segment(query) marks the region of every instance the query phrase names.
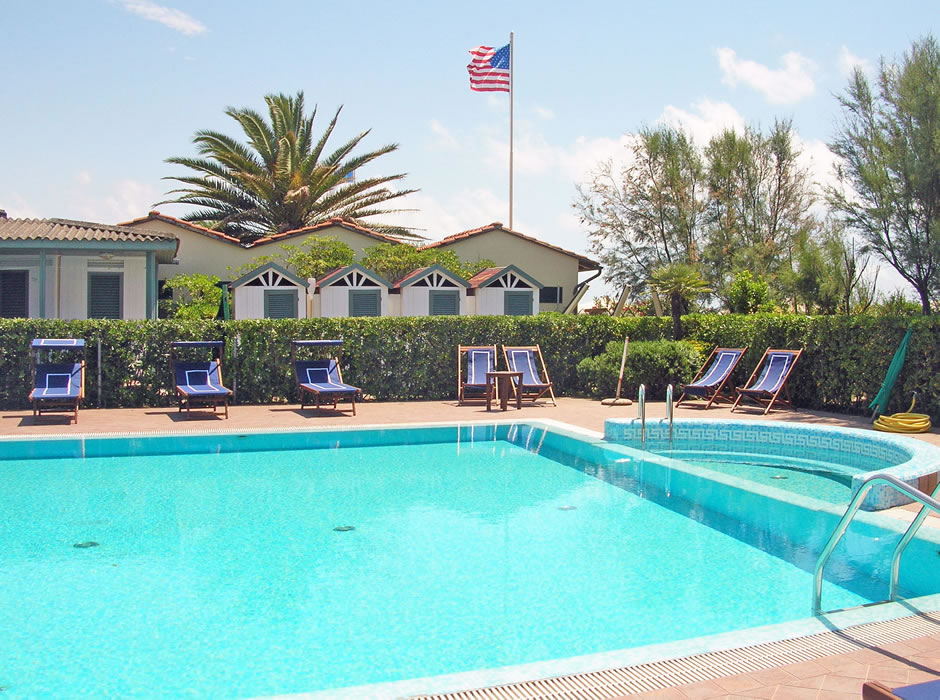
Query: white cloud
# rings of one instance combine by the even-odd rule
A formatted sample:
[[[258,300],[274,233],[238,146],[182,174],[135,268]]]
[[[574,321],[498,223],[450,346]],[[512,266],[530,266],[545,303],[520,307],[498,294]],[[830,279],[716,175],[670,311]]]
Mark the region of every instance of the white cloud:
[[[538,117],[547,120],[554,119],[554,112],[547,108],[536,105],[534,108],[534,110]]]
[[[148,20],[160,23],[187,36],[201,34],[207,32],[207,27],[200,22],[180,10],[162,6],[146,0],[121,0],[122,6],[128,11],[138,15]]]
[[[816,68],[814,62],[796,52],[789,52],[782,57],[783,68],[774,70],[754,61],[738,59],[734,50],[729,48],[719,48],[717,52],[722,73],[722,81],[734,88],[740,82],[761,92],[768,101],[775,104],[788,104],[797,102],[815,93],[815,83],[812,75]]]
[[[91,183],[91,176],[89,172],[85,170],[77,172],[75,178],[78,183],[82,185],[87,185]]]
[[[693,105],[693,111],[688,111],[672,105],[667,105],[658,119],[657,123],[680,129],[691,136],[697,146],[704,147],[714,137],[727,130],[734,130],[742,134],[745,127],[745,121],[742,115],[730,104],[723,102],[715,102],[706,98]]]
[[[110,189],[105,191],[98,197],[89,196],[85,190],[70,192],[71,207],[68,212],[53,215],[111,224],[143,216],[152,209],[152,204],[160,198],[160,194],[153,186],[130,179],[125,179],[111,184]]]
[[[499,196],[487,188],[472,188],[458,191],[439,199],[425,192],[419,192],[409,195],[406,205],[417,210],[412,212],[400,212],[382,216],[382,221],[415,228],[418,233],[433,241],[458,232],[482,226],[492,222],[502,222],[508,224],[508,190],[505,196]]]
[[[838,63],[840,71],[844,76],[852,76],[856,67],[861,69],[865,74],[872,74],[872,63],[868,60],[855,55],[844,44],[839,52]]]
[[[436,120],[432,120],[430,126],[433,133],[437,137],[433,145],[439,149],[450,150],[458,149],[458,141],[448,129]]]

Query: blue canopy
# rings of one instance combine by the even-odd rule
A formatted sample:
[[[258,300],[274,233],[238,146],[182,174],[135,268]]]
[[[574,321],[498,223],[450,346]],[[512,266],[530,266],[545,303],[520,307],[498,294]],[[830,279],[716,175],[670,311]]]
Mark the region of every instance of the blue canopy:
[[[75,348],[82,349],[85,347],[85,339],[40,339],[38,338],[31,341],[31,348],[36,349],[61,348],[66,348],[71,349]]]

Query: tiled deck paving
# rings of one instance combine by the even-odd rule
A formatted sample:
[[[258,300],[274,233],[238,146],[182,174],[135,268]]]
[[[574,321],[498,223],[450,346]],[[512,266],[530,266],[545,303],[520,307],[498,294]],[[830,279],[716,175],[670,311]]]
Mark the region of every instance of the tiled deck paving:
[[[556,408],[548,404],[488,413],[483,406],[457,406],[455,401],[362,403],[356,417],[344,413],[301,411],[295,406],[232,406],[229,420],[210,416],[188,420],[174,409],[122,409],[80,410],[80,423],[70,425],[57,415],[34,419],[29,411],[0,412],[0,435],[31,436],[107,433],[266,429],[284,429],[320,426],[359,426],[419,422],[443,422],[518,419],[552,419],[602,433],[604,420],[613,417],[636,417],[636,406],[606,407],[595,401],[561,398]],[[940,678],[940,622],[935,633],[890,643],[859,645],[855,651],[817,657],[764,670],[716,678],[631,696],[669,700],[694,700],[706,698],[763,698],[775,700],[840,700],[859,697],[864,680],[879,680],[890,688]],[[703,417],[806,422],[870,429],[869,419],[817,412],[779,410],[765,417],[754,411],[731,412],[726,407],[713,407],[706,412],[697,407],[680,406],[676,411],[677,418]],[[461,693],[459,697],[472,698],[496,697],[591,698],[596,700],[625,696],[601,691],[570,688],[566,691],[525,695]],[[648,419],[654,420],[665,416],[664,403],[649,403]],[[940,446],[940,434],[933,432],[915,437]],[[896,517],[910,519],[912,507],[894,511]],[[926,526],[940,527],[940,519],[931,519]]]

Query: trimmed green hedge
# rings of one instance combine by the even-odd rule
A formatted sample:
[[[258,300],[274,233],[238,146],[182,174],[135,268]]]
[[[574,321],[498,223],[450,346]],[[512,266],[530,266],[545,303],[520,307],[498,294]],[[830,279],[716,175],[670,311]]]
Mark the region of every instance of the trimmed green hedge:
[[[556,390],[559,395],[587,396],[591,389],[578,379],[577,366],[584,359],[601,355],[609,342],[621,343],[628,333],[632,342],[671,338],[670,318],[578,316],[551,313],[528,317],[477,316],[235,321],[72,321],[29,319],[0,319],[0,409],[25,409],[30,386],[28,342],[35,337],[81,337],[88,343],[87,406],[99,406],[98,343],[101,347],[101,407],[166,406],[175,402],[168,356],[171,340],[226,339],[226,354],[223,379],[236,390],[236,403],[265,403],[296,400],[288,359],[291,338],[344,338],[343,377],[379,400],[442,399],[456,397],[456,348],[458,344],[540,344]],[[935,339],[940,338],[940,320],[861,317],[754,314],[750,315],[690,315],[683,319],[687,338],[706,353],[714,346],[750,347],[733,380],[743,384],[767,347],[807,349],[790,379],[790,391],[797,406],[862,414],[880,386],[895,351],[909,323],[915,327],[906,362],[892,396],[891,412],[907,410],[913,390],[921,394],[916,410],[940,419],[940,360],[935,351]]]

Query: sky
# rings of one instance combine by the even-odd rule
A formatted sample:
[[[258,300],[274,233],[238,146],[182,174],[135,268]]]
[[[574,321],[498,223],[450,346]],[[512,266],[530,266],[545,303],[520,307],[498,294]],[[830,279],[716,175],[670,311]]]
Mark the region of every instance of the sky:
[[[578,253],[590,255],[588,236],[573,208],[577,187],[602,160],[624,161],[632,132],[663,124],[685,128],[701,144],[725,128],[768,127],[777,119],[791,119],[815,182],[831,182],[833,159],[825,144],[835,136],[840,114],[837,99],[855,65],[873,75],[882,57],[894,62],[919,38],[940,33],[936,0],[762,3],[758,2],[553,3],[345,2],[214,0],[5,0],[0,6],[4,35],[0,48],[0,135],[0,206],[10,217],[67,218],[113,224],[146,215],[175,185],[165,177],[189,173],[164,161],[171,156],[194,156],[193,133],[208,128],[240,138],[240,127],[223,112],[229,107],[263,110],[265,94],[304,92],[308,107],[318,105],[319,134],[339,105],[343,107],[331,144],[371,129],[362,146],[369,150],[396,142],[398,150],[373,162],[361,176],[407,173],[403,186],[420,190],[400,202],[413,210],[384,220],[411,226],[431,240],[497,221],[509,224],[509,95],[471,92],[466,68],[473,46],[503,46],[514,31],[514,230]],[[903,286],[898,274],[884,270],[879,281],[882,290]],[[160,204],[160,212],[178,217],[188,211],[182,205]],[[587,296],[613,291],[595,284]]]

